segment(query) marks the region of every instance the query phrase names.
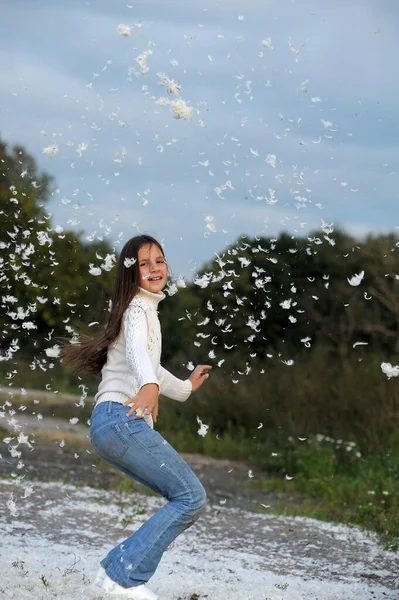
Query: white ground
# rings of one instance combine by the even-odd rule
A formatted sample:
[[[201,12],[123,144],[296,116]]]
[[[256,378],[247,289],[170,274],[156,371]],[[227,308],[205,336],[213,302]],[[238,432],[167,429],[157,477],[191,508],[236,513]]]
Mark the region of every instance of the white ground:
[[[189,530],[180,536],[167,552],[149,586],[163,600],[189,600],[193,594],[207,600],[366,600],[399,599],[399,591],[392,589],[398,565],[396,554],[382,551],[373,539],[363,535],[360,531],[307,519],[281,518],[214,506]],[[0,597],[5,599],[33,600],[101,600],[106,597],[91,584],[99,561],[114,544],[131,534],[144,519],[163,503],[161,499],[134,494],[128,497],[87,487],[78,488],[60,483],[33,482],[33,494],[29,483],[21,484],[10,479],[0,481],[0,517],[1,537],[0,544]],[[133,521],[123,529],[121,519],[130,515]]]

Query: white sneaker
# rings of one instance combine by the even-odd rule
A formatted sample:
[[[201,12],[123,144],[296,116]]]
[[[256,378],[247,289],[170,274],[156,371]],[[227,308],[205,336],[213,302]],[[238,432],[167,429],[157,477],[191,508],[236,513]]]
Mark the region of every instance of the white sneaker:
[[[104,579],[106,575],[105,570],[101,565],[98,570],[95,578],[93,584],[99,587],[102,587],[103,585]]]
[[[120,596],[124,598],[129,598],[132,600],[158,600],[158,597],[152,592],[144,585],[137,586],[128,588],[124,588],[113,581],[105,574],[102,585],[102,589],[111,595]]]

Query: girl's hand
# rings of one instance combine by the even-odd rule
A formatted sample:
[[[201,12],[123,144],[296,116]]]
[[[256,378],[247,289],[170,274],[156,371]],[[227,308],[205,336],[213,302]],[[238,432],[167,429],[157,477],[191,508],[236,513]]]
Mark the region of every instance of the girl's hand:
[[[158,386],[155,384],[144,384],[137,394],[137,395],[125,402],[122,406],[132,405],[126,416],[129,417],[137,410],[136,418],[141,418],[152,413],[154,424],[157,420],[158,414],[158,405],[159,401]]]
[[[192,390],[193,392],[199,389],[204,382],[209,376],[209,372],[213,367],[209,365],[198,365],[191,374],[189,378],[192,384]]]

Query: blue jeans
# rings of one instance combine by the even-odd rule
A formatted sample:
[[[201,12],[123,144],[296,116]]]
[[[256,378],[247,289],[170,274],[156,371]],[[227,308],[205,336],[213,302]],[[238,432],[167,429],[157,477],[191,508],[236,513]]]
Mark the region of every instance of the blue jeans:
[[[201,483],[188,465],[160,434],[154,430],[141,418],[137,419],[135,413],[127,419],[128,407],[116,402],[108,401],[100,404],[93,411],[90,428],[91,442],[98,455],[124,473],[166,498],[168,502],[152,516],[131,536],[111,550],[101,563],[110,579],[125,588],[145,584],[153,575],[162,557],[163,553],[176,537],[195,522],[204,509],[206,500],[206,493]]]

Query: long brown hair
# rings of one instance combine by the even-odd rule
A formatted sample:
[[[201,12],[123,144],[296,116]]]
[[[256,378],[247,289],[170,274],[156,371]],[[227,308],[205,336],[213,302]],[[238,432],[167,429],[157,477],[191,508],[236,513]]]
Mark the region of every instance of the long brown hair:
[[[111,300],[110,314],[105,329],[93,338],[81,335],[78,342],[64,342],[61,346],[61,357],[64,363],[70,366],[75,373],[99,374],[106,361],[108,346],[117,338],[120,333],[123,315],[129,304],[139,290],[140,286],[138,251],[144,244],[157,245],[164,257],[164,252],[159,242],[149,235],[138,235],[128,240],[121,252],[116,267],[116,276],[114,289]]]

